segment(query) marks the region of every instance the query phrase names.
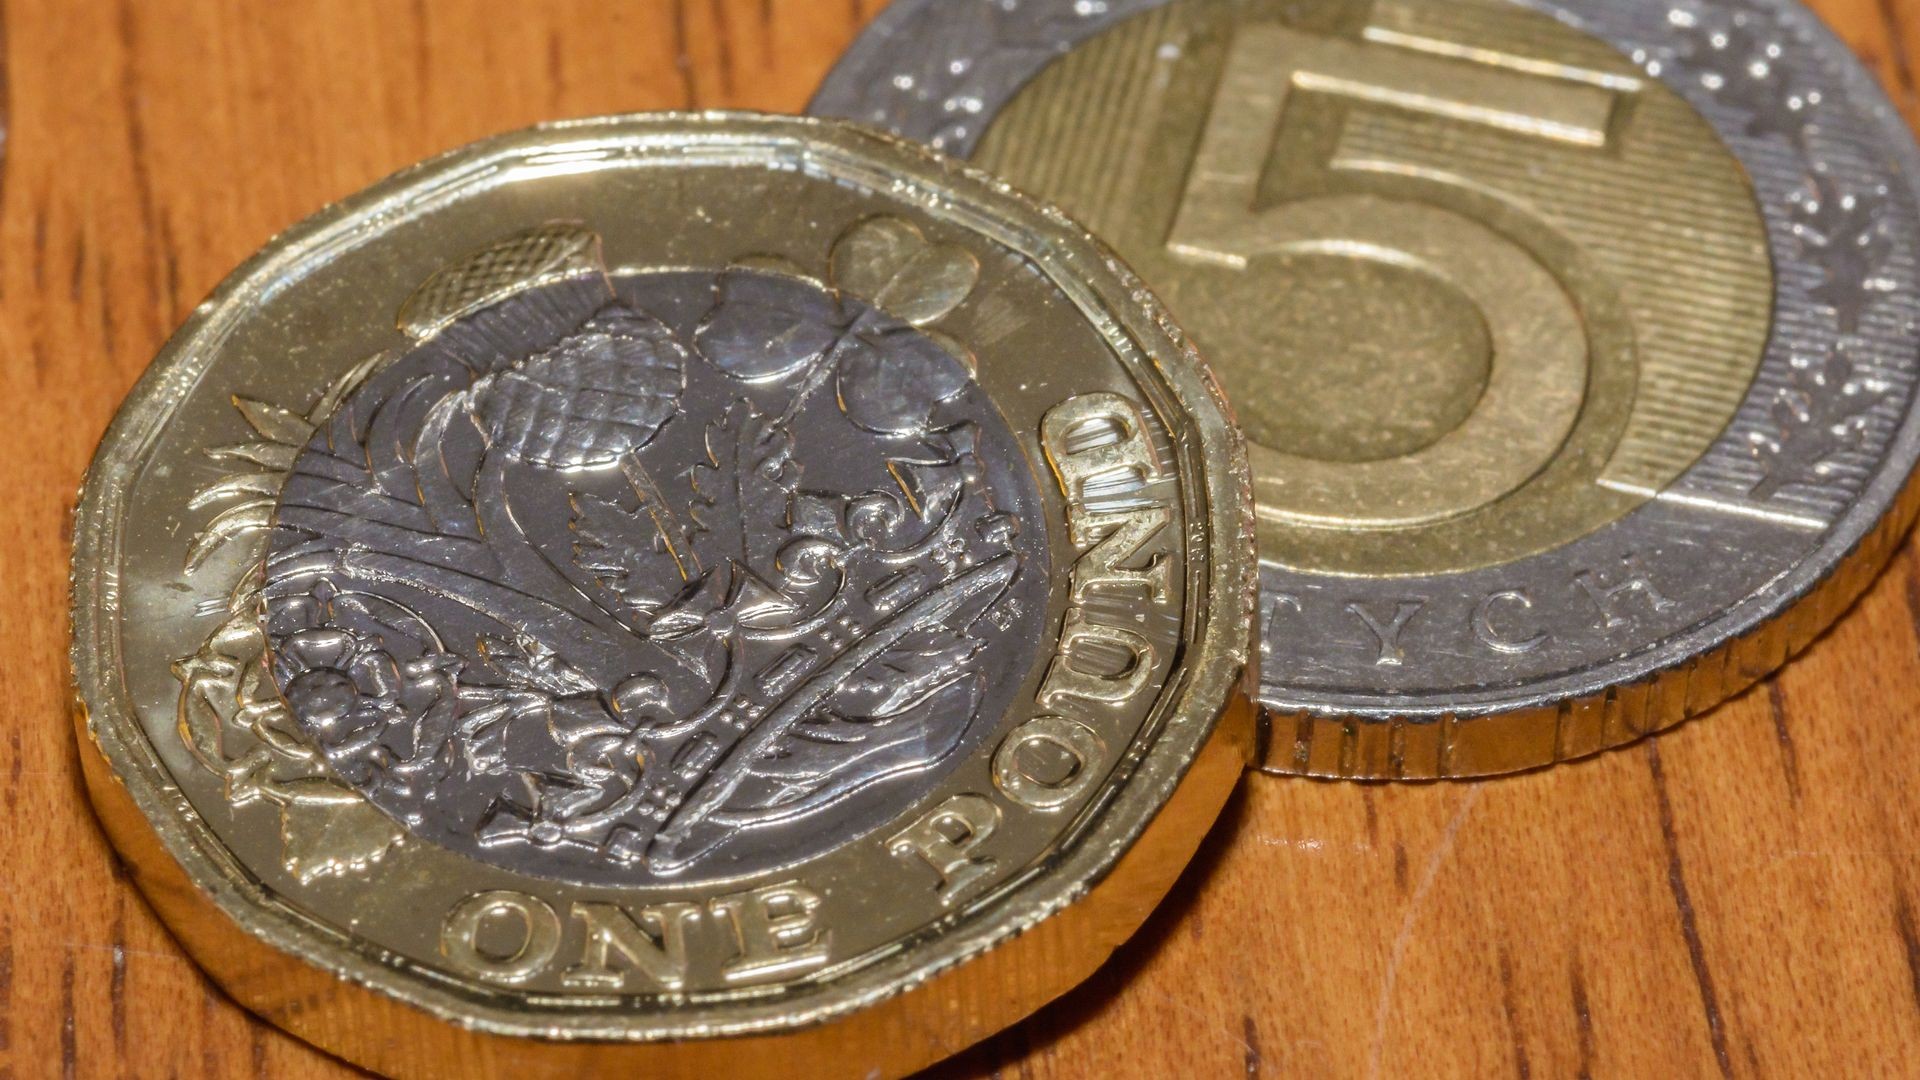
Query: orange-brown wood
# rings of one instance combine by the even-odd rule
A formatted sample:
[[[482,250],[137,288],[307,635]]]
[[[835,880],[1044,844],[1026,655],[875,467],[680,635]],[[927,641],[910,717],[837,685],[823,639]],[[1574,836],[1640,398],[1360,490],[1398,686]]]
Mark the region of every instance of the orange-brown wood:
[[[937,1071],[949,1076],[1912,1075],[1920,1049],[1920,559],[1911,546],[1850,616],[1776,680],[1657,741],[1542,773],[1484,783],[1372,786],[1250,778],[1170,902],[1089,986]],[[81,471],[117,402],[171,329],[226,271],[283,226],[407,163],[480,136],[552,117],[669,107],[796,108],[879,0],[277,0],[7,0],[4,11],[8,130],[0,213],[0,688],[0,1076],[328,1077],[352,1070],[244,1014],[196,972],[123,879],[86,805],[67,719],[65,585],[68,517]],[[1817,6],[1885,81],[1910,120],[1919,119],[1920,0],[1820,0]]]

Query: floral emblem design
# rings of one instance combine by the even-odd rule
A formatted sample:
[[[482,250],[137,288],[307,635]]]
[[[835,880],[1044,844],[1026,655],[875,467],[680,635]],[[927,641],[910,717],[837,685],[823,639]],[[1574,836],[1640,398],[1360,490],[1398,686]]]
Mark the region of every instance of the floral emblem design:
[[[196,495],[190,508],[222,507],[190,543],[184,570],[190,574],[202,571],[222,552],[238,550],[252,567],[238,575],[220,623],[193,655],[181,658],[172,668],[181,685],[175,724],[188,751],[202,766],[222,779],[226,799],[235,808],[261,802],[279,810],[282,867],[302,882],[363,871],[402,840],[402,831],[336,775],[300,729],[267,672],[267,643],[259,616],[262,584],[261,547],[271,523],[275,497],[303,444],[380,359],[376,357],[347,371],[304,414],[252,398],[236,397],[233,403],[251,432],[251,441],[210,449],[207,457],[229,471]]]
[[[931,326],[971,294],[979,267],[964,250],[931,242],[904,221],[880,217],[853,227],[833,248],[827,282],[761,259],[715,273],[664,271],[607,277],[596,265],[510,284],[435,283],[457,317],[402,316],[432,330],[345,396],[305,443],[274,503],[261,591],[270,670],[300,735],[342,782],[414,834],[506,865],[571,880],[627,882],[772,865],[886,820],[912,801],[910,778],[947,762],[1005,708],[1039,641],[1045,537],[1021,532],[1037,495],[1012,435],[972,377],[966,347]],[[499,277],[498,248],[474,263]]]

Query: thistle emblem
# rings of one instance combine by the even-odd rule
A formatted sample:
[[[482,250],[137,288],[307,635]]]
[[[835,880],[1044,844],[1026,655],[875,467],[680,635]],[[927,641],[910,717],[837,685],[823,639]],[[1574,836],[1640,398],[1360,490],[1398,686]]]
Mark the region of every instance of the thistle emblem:
[[[326,767],[329,783],[362,797],[414,834],[516,865],[585,880],[679,875],[707,859],[748,860],[780,849],[789,823],[851,827],[907,793],[898,782],[952,757],[1039,631],[1022,572],[1045,552],[1018,524],[1035,497],[1030,479],[987,463],[1018,458],[1005,425],[973,385],[967,348],[933,326],[968,297],[979,272],[971,256],[893,218],[858,224],[835,244],[825,281],[762,259],[715,274],[680,270],[609,279],[590,232],[555,225],[510,239],[426,284],[400,317],[416,344],[303,418],[305,437],[281,482],[248,485],[248,503],[215,521],[227,535],[266,533],[264,572],[236,610],[262,614],[268,668],[293,740]]]

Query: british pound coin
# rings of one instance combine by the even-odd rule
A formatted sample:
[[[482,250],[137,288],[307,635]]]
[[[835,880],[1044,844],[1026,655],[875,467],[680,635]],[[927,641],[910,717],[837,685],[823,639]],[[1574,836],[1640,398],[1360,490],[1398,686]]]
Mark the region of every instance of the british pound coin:
[[[1623,743],[1710,707],[1774,669],[1833,620],[1888,558],[1916,511],[1908,480],[1919,452],[1915,143],[1871,77],[1807,10],[1784,0],[1315,0],[1106,0],[897,0],[856,43],[820,90],[813,111],[873,122],[973,158],[1086,221],[1158,290],[1220,375],[1252,447],[1261,552],[1262,699],[1274,721],[1265,767],[1277,772],[1370,777],[1469,776],[1543,765]]]
[[[298,225],[233,274],[174,337],[123,406],[97,454],[77,512],[72,653],[89,790],[138,883],[187,949],[238,1000],[286,1029],[363,1066],[405,1076],[562,1075],[612,1068],[660,1076],[895,1075],[921,1067],[1023,1016],[1089,973],[1167,890],[1251,755],[1252,511],[1247,467],[1216,388],[1145,291],[1067,220],[937,156],[848,124],[712,113],[562,123],[484,142],[411,169]]]

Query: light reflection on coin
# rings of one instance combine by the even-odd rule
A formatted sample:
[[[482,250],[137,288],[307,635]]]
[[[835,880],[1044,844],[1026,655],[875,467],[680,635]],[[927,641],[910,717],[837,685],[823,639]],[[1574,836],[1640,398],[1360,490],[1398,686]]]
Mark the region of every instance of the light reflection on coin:
[[[492,140],[419,166],[296,227],[229,280],[162,353],[105,438],[77,513],[73,655],[91,792],[163,918],[215,978],[262,1015],[355,1062],[405,1076],[636,1068],[656,1076],[897,1074],[923,1066],[1021,1017],[1087,974],[1168,888],[1251,754],[1252,519],[1246,467],[1216,389],[1161,314],[1085,233],[945,161],[846,125],[737,115],[572,122]]]
[[[1783,0],[1668,2],[1441,0],[945,3],[899,0],[855,44],[817,95],[813,111],[874,122],[971,156],[1084,220],[1161,292],[1221,376],[1252,445],[1262,558],[1262,697],[1276,720],[1265,765],[1275,771],[1375,777],[1470,776],[1546,764],[1625,742],[1718,703],[1805,646],[1867,584],[1913,517],[1905,486],[1919,449],[1913,140],[1865,71],[1804,9]]]

